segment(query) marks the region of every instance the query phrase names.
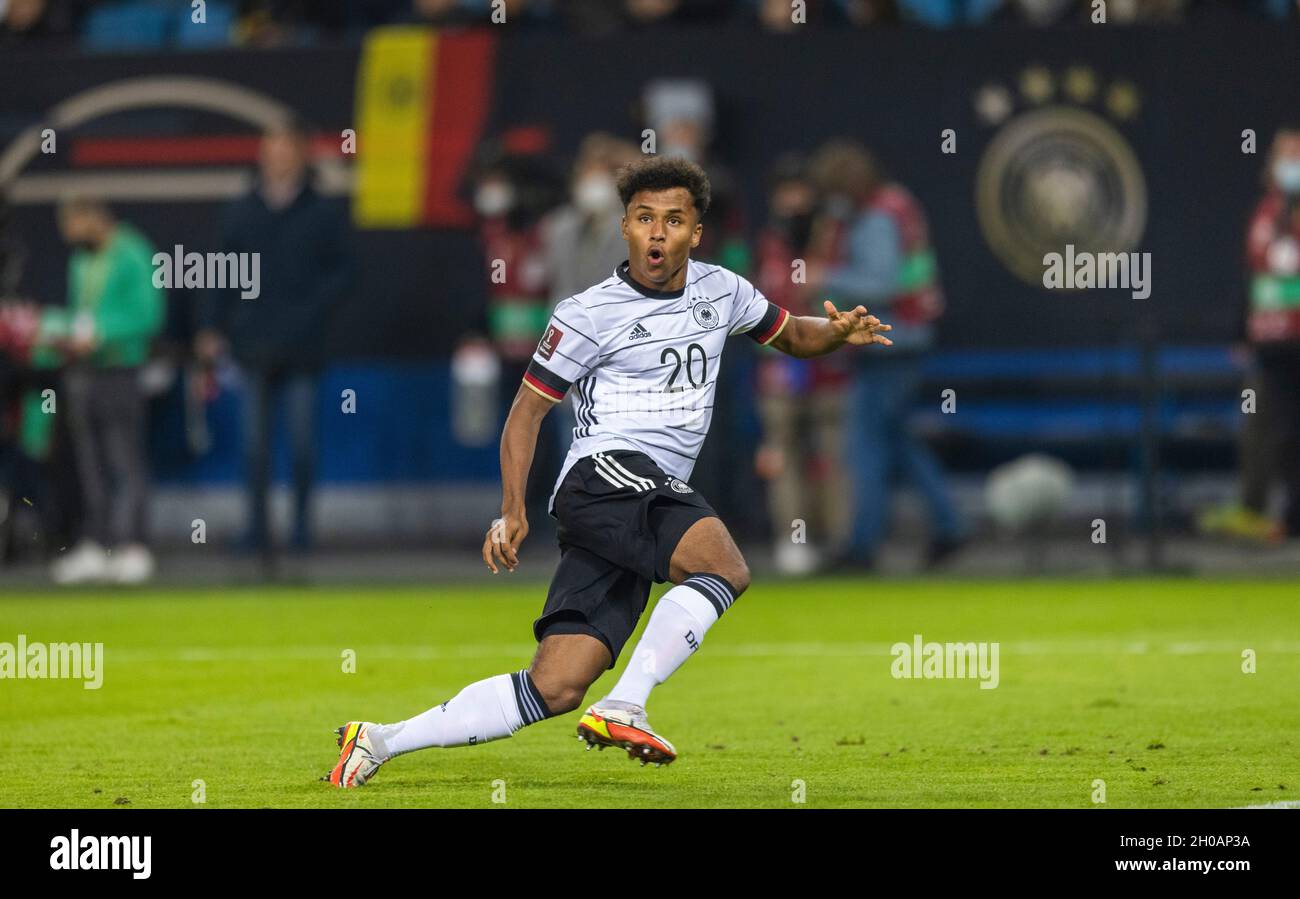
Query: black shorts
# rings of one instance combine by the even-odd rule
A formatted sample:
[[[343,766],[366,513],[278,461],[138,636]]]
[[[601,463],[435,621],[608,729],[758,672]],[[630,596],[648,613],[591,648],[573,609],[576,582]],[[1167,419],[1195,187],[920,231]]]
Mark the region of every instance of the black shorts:
[[[651,584],[669,580],[669,560],[682,536],[699,519],[717,516],[707,501],[682,480],[666,475],[646,454],[627,450],[615,450],[584,457],[573,465],[556,493],[555,504],[561,559],[552,580],[543,613],[534,623],[534,635],[540,641],[547,633],[585,633],[602,640],[610,650],[612,668],[647,604]]]

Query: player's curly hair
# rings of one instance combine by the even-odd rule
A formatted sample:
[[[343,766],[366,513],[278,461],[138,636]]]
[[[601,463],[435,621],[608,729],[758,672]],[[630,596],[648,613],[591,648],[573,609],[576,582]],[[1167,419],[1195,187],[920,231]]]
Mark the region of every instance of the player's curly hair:
[[[708,176],[700,166],[686,159],[675,157],[647,156],[623,166],[618,172],[617,187],[625,210],[636,193],[644,190],[655,191],[684,188],[691,194],[693,203],[700,218],[706,213],[711,201],[711,190]]]

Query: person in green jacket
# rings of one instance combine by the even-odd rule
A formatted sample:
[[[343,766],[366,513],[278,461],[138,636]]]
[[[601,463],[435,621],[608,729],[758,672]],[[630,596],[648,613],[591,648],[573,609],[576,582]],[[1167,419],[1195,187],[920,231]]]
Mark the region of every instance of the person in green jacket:
[[[154,336],[162,329],[165,308],[163,292],[154,284],[153,246],[138,230],[116,219],[106,204],[95,199],[73,198],[59,208],[59,230],[73,250],[68,268],[68,306],[46,310],[39,340],[46,354],[57,354],[65,364],[62,393],[85,507],[83,534],[77,545],[54,564],[52,575],[60,584],[104,580],[140,584],[152,575],[154,563],[144,537],[150,475],[146,450],[146,400],[139,381],[139,368],[147,361]]]

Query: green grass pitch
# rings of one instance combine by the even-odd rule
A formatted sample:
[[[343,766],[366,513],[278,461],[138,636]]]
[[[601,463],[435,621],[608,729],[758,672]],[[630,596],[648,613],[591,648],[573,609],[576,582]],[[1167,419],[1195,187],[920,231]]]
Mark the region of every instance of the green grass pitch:
[[[1105,781],[1105,807],[1229,807],[1300,799],[1300,583],[1225,581],[1008,582],[760,579],[709,634],[700,651],[650,699],[651,722],[679,748],[679,761],[665,768],[641,767],[616,750],[585,752],[573,733],[578,713],[565,714],[488,745],[415,753],[394,760],[364,789],[340,792],[317,780],[336,760],[331,729],[351,718],[398,721],[448,698],[468,682],[525,666],[533,647],[530,626],[544,599],[546,583],[508,575],[481,583],[404,588],[188,590],[11,593],[0,597],[0,641],[103,642],[104,682],[98,691],[69,680],[0,680],[0,805],[7,807],[190,807],[199,788],[208,807],[1094,807],[1095,781]],[[1000,643],[1000,684],[982,691],[975,680],[893,679],[889,646],[920,633],[926,641]],[[594,686],[587,699],[600,698],[631,654],[630,643],[619,666]],[[1243,673],[1242,652],[1255,651],[1257,672]],[[344,650],[355,651],[356,673],[343,672]]]

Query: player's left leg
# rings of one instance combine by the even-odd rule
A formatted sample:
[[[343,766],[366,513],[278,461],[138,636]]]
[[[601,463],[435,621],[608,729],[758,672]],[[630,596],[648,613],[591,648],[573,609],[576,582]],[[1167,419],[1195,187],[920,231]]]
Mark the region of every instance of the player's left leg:
[[[584,633],[552,633],[543,638],[529,668],[514,673],[497,675],[466,686],[452,698],[409,719],[391,724],[354,721],[338,729],[341,757],[332,772],[323,779],[339,787],[361,786],[392,757],[427,748],[475,745],[508,737],[523,727],[579,707],[587,688],[611,665],[611,654],[603,641]]]
[[[664,681],[698,649],[706,632],[749,585],[750,574],[742,555],[720,518],[710,516],[698,520],[688,528],[673,550],[669,570],[669,579],[676,585],[660,598],[623,674],[613,689],[599,705],[633,706],[643,710],[651,690]]]

